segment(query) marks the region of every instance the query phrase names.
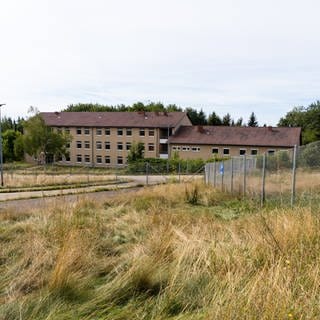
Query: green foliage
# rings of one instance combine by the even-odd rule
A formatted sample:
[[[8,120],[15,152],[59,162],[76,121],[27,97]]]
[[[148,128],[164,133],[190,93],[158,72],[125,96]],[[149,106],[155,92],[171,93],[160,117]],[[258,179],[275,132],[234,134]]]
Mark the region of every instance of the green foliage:
[[[185,110],[187,113],[189,118],[193,125],[206,125],[207,123],[206,115],[205,114],[202,109],[199,111],[193,108],[186,108]]]
[[[220,117],[213,111],[209,116],[208,119],[208,125],[213,125],[217,126],[218,125],[222,125],[222,121]]]
[[[252,112],[249,118],[248,125],[250,127],[256,127],[258,126],[258,122],[256,116],[254,112]]]
[[[134,143],[132,144],[129,152],[128,155],[127,161],[129,164],[139,160],[143,159],[144,155],[144,144],[141,142],[137,142],[139,143]]]
[[[21,153],[21,150],[19,146],[19,144],[21,141],[21,134],[19,131],[15,131],[12,129],[8,129],[2,134],[3,144],[3,158],[4,162],[6,162],[19,161],[23,159],[23,150]]]
[[[320,101],[316,102],[311,104],[307,107],[302,106],[293,108],[290,112],[287,113],[285,117],[281,118],[277,126],[281,126],[302,127],[302,143],[305,144],[320,140]]]
[[[123,104],[112,106],[97,104],[87,103],[89,104],[81,103],[73,105],[72,104],[62,111],[67,112],[124,112],[147,111],[156,111],[163,112],[182,111],[182,109],[174,104],[170,104],[166,106],[159,102],[156,103],[152,102],[145,104],[141,102],[137,102],[131,106],[127,106]]]
[[[174,157],[168,160],[164,159],[152,158],[146,158],[135,161],[130,163],[126,169],[128,173],[139,173],[144,174],[146,171],[146,163],[150,164],[149,165],[149,174],[157,174],[178,173],[178,172],[187,174],[196,172],[200,170],[204,166],[206,162],[201,159],[187,160],[179,159],[179,157]]]
[[[229,113],[228,113],[223,117],[222,122],[222,124],[225,126],[231,126],[232,121],[231,117]]]
[[[304,167],[309,167],[311,168],[320,167],[320,142],[315,142],[307,145],[298,156],[298,164]]]
[[[25,131],[23,141],[25,152],[37,159],[40,159],[43,154],[46,160],[49,156],[67,155],[66,145],[71,139],[70,135],[60,132],[55,131],[51,128],[45,125],[44,121],[40,115],[36,114],[30,118],[24,123]]]

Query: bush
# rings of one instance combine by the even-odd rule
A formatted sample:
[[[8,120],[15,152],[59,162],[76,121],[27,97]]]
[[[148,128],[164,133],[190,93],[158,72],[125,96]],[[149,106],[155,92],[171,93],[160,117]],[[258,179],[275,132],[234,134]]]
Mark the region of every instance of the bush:
[[[309,167],[313,168],[316,167],[320,167],[320,141],[316,141],[318,142],[311,143],[305,146],[305,147],[299,155],[298,160],[299,165],[303,166],[304,167]]]

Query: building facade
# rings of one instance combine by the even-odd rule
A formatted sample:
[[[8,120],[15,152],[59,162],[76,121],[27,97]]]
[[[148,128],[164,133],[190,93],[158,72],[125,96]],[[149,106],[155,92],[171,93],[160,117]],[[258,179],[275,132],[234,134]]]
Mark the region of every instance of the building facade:
[[[301,128],[295,127],[252,127],[208,126],[182,126],[169,138],[170,154],[177,153],[182,159],[203,159],[207,160],[211,158],[218,157],[242,156],[245,155],[272,154],[277,151],[290,149],[301,144]]]
[[[222,157],[252,155],[267,153],[271,154],[279,150],[289,149],[301,144],[301,128],[283,127],[241,127],[219,126],[192,126],[191,122],[186,113],[181,112],[56,112],[40,113],[46,124],[56,130],[64,131],[72,135],[72,141],[68,147],[69,156],[59,159],[59,163],[68,165],[99,166],[111,167],[126,164],[129,151],[133,143],[140,142],[144,144],[144,158],[158,158],[167,159],[175,153],[182,159],[202,159],[206,160],[216,157]]]
[[[140,142],[144,143],[144,158],[160,158],[167,159],[169,155],[169,151],[168,138],[178,130],[181,125],[187,126],[192,125],[186,113],[182,112],[73,112],[40,113],[46,124],[55,130],[64,131],[70,134],[73,139],[68,147],[69,156],[59,159],[59,163],[69,165],[98,166],[112,166],[125,165],[127,162],[127,156],[132,144]]]

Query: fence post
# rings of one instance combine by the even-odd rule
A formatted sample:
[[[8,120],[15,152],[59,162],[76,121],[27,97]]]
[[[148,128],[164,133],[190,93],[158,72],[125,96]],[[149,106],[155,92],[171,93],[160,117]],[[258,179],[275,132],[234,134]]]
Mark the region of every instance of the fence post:
[[[224,191],[223,189],[224,187],[224,161],[223,159],[220,165],[221,182],[221,190]]]
[[[297,149],[297,145],[294,146],[293,159],[292,176],[292,181],[291,198],[291,205],[293,208],[294,202],[295,204],[296,190],[296,167]]]
[[[179,184],[181,181],[181,164],[179,161],[178,166],[178,170]]]
[[[216,160],[214,163],[214,169],[213,167],[214,171],[213,182],[214,187],[216,187]]]
[[[246,167],[246,155],[244,155],[243,158],[243,196],[247,195],[246,194],[246,175],[247,174],[246,170],[247,172]]]
[[[149,173],[149,164],[147,161],[145,166],[146,166],[145,170],[146,168],[146,184],[148,187],[149,181],[149,175],[148,177]]]
[[[262,179],[261,196],[261,206],[262,208],[265,202],[265,186],[266,170],[266,155],[264,152],[263,156],[262,171]]]
[[[230,178],[230,192],[233,193],[233,173],[234,167],[233,158],[231,158],[231,164],[230,162],[231,167]]]

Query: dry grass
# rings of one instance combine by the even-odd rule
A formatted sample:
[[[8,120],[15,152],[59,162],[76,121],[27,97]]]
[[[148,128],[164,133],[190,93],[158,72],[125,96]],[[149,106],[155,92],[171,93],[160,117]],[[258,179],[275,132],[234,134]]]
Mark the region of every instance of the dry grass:
[[[110,181],[115,179],[115,175],[102,175],[80,174],[59,174],[57,175],[40,173],[42,174],[30,174],[8,173],[4,173],[4,179],[6,187],[29,187],[36,186],[55,185],[59,185],[75,183],[84,183],[100,181]]]
[[[49,208],[43,212],[33,212],[20,216],[10,211],[0,217],[0,306],[0,319],[222,319],[317,319],[320,312],[319,300],[320,296],[320,226],[319,213],[307,207],[294,209],[272,209],[260,211],[249,201],[241,201],[200,184],[170,185],[141,190],[135,194],[126,194],[99,205],[86,202]],[[190,196],[196,188],[198,189],[195,201],[190,204]]]

